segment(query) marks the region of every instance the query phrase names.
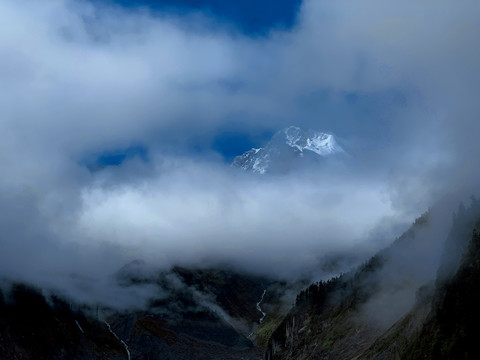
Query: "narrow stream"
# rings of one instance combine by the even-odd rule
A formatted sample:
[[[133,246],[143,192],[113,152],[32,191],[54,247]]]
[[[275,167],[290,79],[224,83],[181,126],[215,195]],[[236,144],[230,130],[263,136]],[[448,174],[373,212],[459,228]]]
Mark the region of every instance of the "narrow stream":
[[[75,322],[77,326],[82,333],[84,333],[83,329],[82,328],[77,320],[75,320]]]
[[[131,357],[130,352],[126,343],[118,337],[114,331],[111,328],[110,324],[105,320],[104,321],[105,325],[106,324],[109,331],[119,342],[121,342],[125,349],[127,353],[128,360],[131,360]]]
[[[262,323],[266,315],[266,313],[261,309],[260,305],[263,301],[264,297],[266,293],[266,288],[263,292],[263,293],[260,300],[256,305],[257,310],[262,314],[262,316],[259,321],[260,325]]]

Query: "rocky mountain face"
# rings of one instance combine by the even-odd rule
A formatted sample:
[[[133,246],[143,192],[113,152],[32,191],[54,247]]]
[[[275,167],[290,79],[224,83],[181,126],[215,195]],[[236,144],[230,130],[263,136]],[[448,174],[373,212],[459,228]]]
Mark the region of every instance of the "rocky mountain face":
[[[346,153],[339,145],[332,134],[325,133],[312,130],[304,130],[298,127],[291,126],[283,130],[278,131],[264,147],[258,148],[254,148],[235,158],[232,165],[240,168],[244,170],[260,174],[271,173],[284,173],[304,162],[306,158],[312,161],[320,161],[332,156]]]

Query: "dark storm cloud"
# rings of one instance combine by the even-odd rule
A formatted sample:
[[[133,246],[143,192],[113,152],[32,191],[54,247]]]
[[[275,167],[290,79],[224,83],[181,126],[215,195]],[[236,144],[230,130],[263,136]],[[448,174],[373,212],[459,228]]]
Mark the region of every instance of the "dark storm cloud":
[[[346,2],[304,1],[296,25],[287,31],[273,30],[264,37],[252,38],[207,25],[214,20],[198,14],[154,16],[146,10],[133,12],[117,7],[97,7],[86,1],[4,1],[0,6],[0,22],[5,30],[0,35],[0,141],[2,234],[0,260],[3,275],[62,283],[65,274],[83,272],[99,278],[130,260],[144,257],[161,267],[177,262],[230,261],[269,273],[315,262],[320,254],[359,248],[375,249],[389,242],[392,232],[425,210],[435,199],[452,189],[461,199],[478,185],[478,135],[479,52],[477,44],[479,5],[474,2],[394,2],[386,1]],[[255,139],[292,124],[337,133],[352,158],[348,170],[258,179],[239,174],[224,164],[216,151],[223,132],[233,131],[245,139]],[[149,157],[126,156],[116,165],[90,171],[86,159],[138,147]]]

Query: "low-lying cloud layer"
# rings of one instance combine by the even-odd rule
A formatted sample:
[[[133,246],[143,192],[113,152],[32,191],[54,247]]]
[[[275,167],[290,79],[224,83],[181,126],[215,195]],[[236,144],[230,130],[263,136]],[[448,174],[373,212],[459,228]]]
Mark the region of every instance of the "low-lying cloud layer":
[[[274,30],[265,37],[250,38],[225,28],[200,14],[185,17],[110,7],[97,8],[86,1],[60,0],[46,2],[6,0],[0,4],[0,103],[0,213],[0,270],[2,276],[69,288],[71,272],[99,279],[132,259],[145,258],[163,268],[174,263],[231,262],[240,267],[268,273],[287,273],[313,263],[326,252],[371,251],[387,244],[400,228],[450,190],[460,199],[477,190],[479,175],[475,160],[478,156],[479,106],[476,97],[480,90],[478,37],[480,8],[475,1],[447,2],[390,1],[338,2],[303,1],[295,27],[287,31]],[[343,170],[323,169],[277,177],[252,177],[230,168],[212,148],[213,140],[229,129],[253,136],[266,131],[270,133],[292,124],[320,130],[331,130],[341,137],[352,158]],[[91,171],[84,161],[93,155],[139,144],[149,150],[147,160],[134,157],[117,166]]]

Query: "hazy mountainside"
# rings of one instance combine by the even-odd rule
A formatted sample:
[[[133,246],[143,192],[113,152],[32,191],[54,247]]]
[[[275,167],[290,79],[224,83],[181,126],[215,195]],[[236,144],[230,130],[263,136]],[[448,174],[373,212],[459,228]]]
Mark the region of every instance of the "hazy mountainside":
[[[265,289],[273,280],[224,269],[188,269],[177,267],[169,271],[153,272],[142,261],[135,261],[125,266],[113,275],[121,286],[128,287],[143,284],[157,285],[161,291],[159,296],[153,296],[147,309],[134,311],[109,309],[100,305],[95,308],[79,305],[52,295],[43,295],[39,290],[23,285],[14,285],[0,293],[0,359],[169,359],[260,359],[263,353],[247,337],[257,325],[262,315],[256,307]]]
[[[478,326],[480,318],[480,235],[478,230],[474,230],[468,249],[463,257],[461,265],[455,276],[438,289],[434,297],[434,305],[430,315],[407,349],[405,354],[414,359],[480,359],[480,349],[478,345]]]
[[[480,201],[473,196],[471,198],[471,205],[468,209],[461,203],[453,219],[453,225],[448,236],[443,253],[441,264],[438,270],[437,285],[441,286],[443,282],[448,281],[456,272],[463,255],[467,250],[472,230],[478,226],[478,222],[480,219]]]
[[[474,198],[467,209],[462,204],[454,216],[451,227],[432,210],[419,217],[411,227],[390,245],[357,268],[325,281],[321,281],[308,285],[299,281],[288,283],[225,268],[187,268],[178,266],[162,272],[142,261],[132,261],[110,276],[116,285],[128,289],[141,288],[150,290],[149,303],[143,308],[130,304],[121,310],[108,308],[100,304],[87,306],[23,285],[4,282],[0,294],[0,359],[112,359],[259,359],[263,356],[268,359],[478,359],[480,352],[476,346],[476,328],[480,318],[480,234],[480,202]]]
[[[211,312],[199,311],[182,314],[176,314],[177,318],[167,317],[148,312],[112,313],[98,317],[89,315],[83,309],[73,310],[71,304],[58,300],[52,304],[52,299],[47,299],[34,289],[23,287],[16,287],[11,294],[13,298],[1,303],[0,340],[0,359],[160,359],[257,359],[262,355],[247,339],[239,334],[227,323]]]
[[[265,146],[257,149],[254,148],[235,158],[232,165],[252,172],[261,174],[270,173],[279,173],[286,172],[295,166],[297,166],[302,158],[308,158],[313,161],[317,161],[338,154],[344,153],[344,151],[338,144],[333,135],[312,130],[307,131],[295,126],[291,126],[283,130],[277,132]]]
[[[269,342],[265,359],[426,359],[469,359],[478,358],[479,351],[474,345],[475,328],[480,318],[478,310],[480,269],[479,235],[476,230],[468,247],[472,232],[480,218],[480,205],[474,198],[468,210],[461,205],[454,219],[453,224],[445,245],[445,252],[431,253],[435,246],[424,246],[441,240],[436,233],[429,232],[432,220],[428,213],[417,220],[413,226],[390,246],[373,257],[357,270],[326,281],[313,284],[298,295],[296,304],[273,334]],[[439,259],[427,268],[418,268],[415,258],[429,262],[433,256]],[[435,247],[443,249],[442,242]]]

